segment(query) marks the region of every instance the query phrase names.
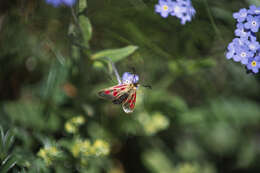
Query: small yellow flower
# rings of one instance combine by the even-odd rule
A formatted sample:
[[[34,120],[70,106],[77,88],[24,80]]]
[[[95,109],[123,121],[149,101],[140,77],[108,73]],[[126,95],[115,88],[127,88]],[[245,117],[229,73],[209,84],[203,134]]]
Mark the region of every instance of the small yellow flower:
[[[36,154],[40,157],[43,158],[47,157],[46,150],[44,149],[40,149],[40,151]]]
[[[81,150],[84,156],[89,156],[91,153],[91,144],[89,140],[84,140],[81,145],[82,149],[81,147]]]
[[[83,141],[79,139],[77,139],[74,143],[71,148],[71,153],[72,153],[74,157],[79,157],[80,154],[85,157],[91,155],[91,147],[92,147],[90,142],[89,140],[85,140]]]
[[[77,132],[78,131],[78,127],[84,123],[85,122],[85,118],[82,116],[76,116],[78,117],[74,117],[69,120],[65,123],[65,129],[68,133],[72,133],[73,134]]]
[[[102,140],[96,140],[92,146],[89,140],[85,140],[83,141],[79,139],[75,141],[75,142],[72,146],[70,150],[74,157],[81,157],[86,158],[90,156],[104,156],[108,154],[109,152],[109,144],[106,142]]]
[[[57,148],[53,146],[49,148],[48,151],[50,154],[50,155],[57,156],[59,152]]]
[[[82,125],[85,121],[84,117],[82,116],[78,116],[73,118],[72,117],[71,122],[77,125]]]
[[[66,122],[65,125],[65,130],[69,133],[76,133],[77,132],[77,128],[71,123],[70,122]]]
[[[93,145],[92,152],[95,153],[96,156],[103,156],[108,155],[110,151],[109,148],[109,144],[106,142],[102,140],[99,139],[95,141]]]
[[[56,157],[57,157],[59,153],[58,149],[54,146],[50,146],[52,147],[47,147],[43,149],[39,149],[41,150],[36,154],[43,159],[47,166],[51,165],[53,161],[55,158]]]

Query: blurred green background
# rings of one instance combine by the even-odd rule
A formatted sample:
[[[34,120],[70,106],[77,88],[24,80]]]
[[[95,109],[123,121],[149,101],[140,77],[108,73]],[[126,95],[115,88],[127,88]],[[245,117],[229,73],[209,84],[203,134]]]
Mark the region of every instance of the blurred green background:
[[[231,14],[242,8],[248,8],[250,4],[260,5],[259,0],[192,0],[193,5],[197,12],[191,23],[182,26],[179,20],[173,17],[163,18],[154,12],[154,6],[158,0],[81,0],[72,8],[63,6],[56,8],[46,4],[44,0],[0,1],[0,127],[0,172],[20,172],[24,173],[47,172],[70,173],[68,172],[109,173],[226,173],[234,172],[245,173],[260,172],[260,90],[259,75],[246,74],[244,67],[225,58],[226,47],[234,37],[235,21]],[[120,74],[135,67],[141,83],[153,85],[151,90],[140,87],[137,92],[137,101],[134,113],[130,115],[124,113],[122,108],[98,97],[97,92],[101,89],[117,84],[110,65],[105,57],[110,57],[117,67]]]

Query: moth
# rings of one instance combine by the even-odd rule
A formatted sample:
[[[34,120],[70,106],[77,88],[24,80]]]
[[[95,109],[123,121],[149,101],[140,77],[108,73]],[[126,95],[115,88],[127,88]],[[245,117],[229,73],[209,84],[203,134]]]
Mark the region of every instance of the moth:
[[[113,86],[109,88],[104,89],[98,92],[98,95],[103,98],[106,99],[110,100],[115,104],[122,104],[123,109],[125,113],[132,113],[135,107],[136,99],[136,92],[140,84],[138,83],[139,79],[139,77],[137,74],[133,74],[129,72],[125,72],[122,76],[122,83],[120,79],[119,82],[119,84],[115,86]]]

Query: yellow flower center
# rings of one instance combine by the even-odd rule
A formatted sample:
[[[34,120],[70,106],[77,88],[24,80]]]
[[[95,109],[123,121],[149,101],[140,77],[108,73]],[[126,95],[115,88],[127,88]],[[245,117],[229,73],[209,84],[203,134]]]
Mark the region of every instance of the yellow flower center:
[[[168,6],[166,5],[164,5],[163,8],[164,11],[167,11],[168,10]]]
[[[256,61],[252,61],[251,64],[254,68],[257,64]]]

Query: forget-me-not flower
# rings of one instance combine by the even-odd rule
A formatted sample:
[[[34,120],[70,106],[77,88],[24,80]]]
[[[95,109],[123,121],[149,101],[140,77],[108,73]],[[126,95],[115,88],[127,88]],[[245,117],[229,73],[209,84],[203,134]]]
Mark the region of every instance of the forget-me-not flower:
[[[245,28],[248,29],[249,29],[253,32],[258,32],[259,28],[259,23],[260,21],[258,16],[254,17],[250,15],[247,17],[247,22],[245,24]]]
[[[249,50],[246,48],[248,47],[242,46],[238,48],[237,47],[236,54],[233,59],[235,59],[233,60],[237,62],[241,62],[241,63],[246,65],[247,63],[248,65],[248,59],[252,57],[253,55],[253,53]]]
[[[260,24],[260,7],[257,7],[253,5],[248,9],[244,8],[233,14],[233,16],[237,21],[238,22],[236,26],[237,26],[235,33],[236,38],[234,38],[227,48],[226,58],[228,59],[232,59],[236,62],[240,62],[241,64],[245,65],[248,70],[254,72],[252,73],[257,73],[259,72],[260,64],[260,44],[257,40],[256,34],[259,30]]]
[[[139,76],[137,74],[133,74],[128,72],[125,72],[122,76],[122,81],[124,84],[137,83],[139,80]]]
[[[247,40],[250,35],[250,32],[247,32],[245,29],[244,24],[240,23],[237,24],[237,29],[235,31],[235,35],[245,39]]]
[[[47,4],[54,5],[52,6],[57,7],[63,4],[64,5],[69,6],[73,6],[75,4],[76,0],[45,0]]]
[[[62,3],[68,6],[73,6],[75,4],[76,0],[61,0],[64,2]]]
[[[229,59],[233,58],[236,53],[235,49],[234,42],[230,42],[232,43],[229,43],[228,48],[228,50],[226,54],[227,59]]]
[[[250,58],[249,61],[249,63],[247,65],[247,69],[251,70],[255,73],[258,73],[259,72],[260,64],[260,57],[258,56],[254,58]]]
[[[260,46],[259,42],[254,40],[250,41],[247,43],[250,50],[254,53],[258,50],[259,50]]]
[[[156,12],[161,14],[161,16],[165,18],[168,17],[169,14],[178,18],[181,20],[181,24],[185,24],[187,21],[191,21],[196,12],[194,8],[191,3],[191,0],[159,0],[159,4],[155,5],[155,10]]]
[[[233,14],[233,17],[239,21],[237,22],[241,22],[245,21],[246,17],[247,19],[247,12],[248,14],[247,9],[244,8],[242,9],[238,12]]]
[[[260,14],[260,7],[256,7],[255,5],[251,5],[248,11],[249,14],[258,15]]]
[[[158,14],[159,12],[163,18],[169,17],[168,16],[172,10],[172,1],[170,0],[159,0],[159,4],[155,5],[155,10]]]
[[[55,7],[57,7],[62,3],[61,0],[46,0],[46,3],[54,6]]]

